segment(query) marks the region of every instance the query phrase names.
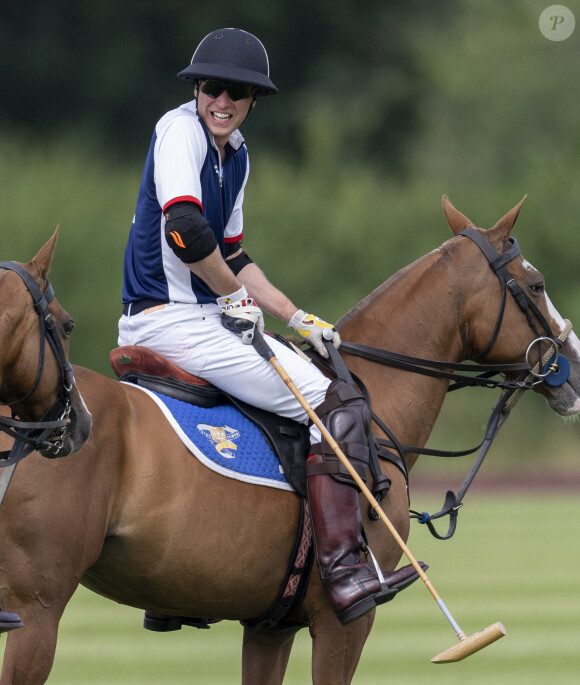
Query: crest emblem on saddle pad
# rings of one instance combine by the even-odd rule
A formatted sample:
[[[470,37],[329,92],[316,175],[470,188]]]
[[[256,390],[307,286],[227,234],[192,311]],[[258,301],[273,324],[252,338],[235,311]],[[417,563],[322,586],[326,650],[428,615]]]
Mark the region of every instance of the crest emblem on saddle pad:
[[[232,459],[236,457],[237,446],[234,441],[240,437],[240,431],[226,426],[213,426],[205,424],[198,424],[197,428],[214,446],[216,450],[221,456]]]

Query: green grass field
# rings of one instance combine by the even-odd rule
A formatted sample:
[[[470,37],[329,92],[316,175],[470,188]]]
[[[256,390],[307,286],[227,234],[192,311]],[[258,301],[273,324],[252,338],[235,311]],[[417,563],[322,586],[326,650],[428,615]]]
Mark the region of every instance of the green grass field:
[[[409,544],[415,556],[430,562],[429,578],[464,631],[469,635],[499,620],[504,623],[508,636],[460,663],[433,665],[429,659],[457,642],[454,633],[421,580],[378,612],[376,624],[366,645],[354,682],[359,685],[426,685],[508,685],[577,685],[580,675],[580,591],[578,587],[580,554],[580,504],[575,493],[554,493],[521,495],[505,493],[469,496],[460,517],[457,534],[450,542],[435,542],[423,527],[414,524]],[[105,685],[191,684],[233,685],[240,682],[241,627],[235,623],[221,623],[206,631],[189,629],[161,636],[141,629],[142,612],[123,607],[80,589],[68,606],[61,625],[55,665],[49,682],[58,685]],[[303,685],[310,682],[310,638],[304,630],[297,637],[285,685]],[[421,498],[412,505],[432,511],[440,506],[441,499]]]

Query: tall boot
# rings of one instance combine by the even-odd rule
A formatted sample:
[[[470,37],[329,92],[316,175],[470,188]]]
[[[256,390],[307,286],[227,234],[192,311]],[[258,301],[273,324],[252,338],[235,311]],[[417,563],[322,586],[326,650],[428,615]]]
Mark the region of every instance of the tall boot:
[[[313,453],[308,460],[307,469],[308,496],[311,513],[317,562],[322,584],[341,622],[347,624],[393,598],[398,591],[417,579],[418,575],[412,566],[405,566],[392,573],[383,573],[375,563],[365,542],[356,484],[324,439],[312,448]],[[357,390],[340,379],[330,384],[325,402],[316,409],[324,424],[362,478],[366,476],[369,461],[368,434],[370,430],[369,410],[364,399]]]

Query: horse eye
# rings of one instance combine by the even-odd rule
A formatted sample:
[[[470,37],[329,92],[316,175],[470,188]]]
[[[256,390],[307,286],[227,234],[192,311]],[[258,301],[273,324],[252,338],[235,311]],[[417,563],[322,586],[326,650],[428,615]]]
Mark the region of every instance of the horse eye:
[[[70,336],[74,328],[74,322],[72,319],[67,321],[63,323],[63,329],[66,335]]]
[[[541,282],[531,286],[531,290],[536,294],[540,294],[544,293],[545,289],[545,286],[543,282]]]

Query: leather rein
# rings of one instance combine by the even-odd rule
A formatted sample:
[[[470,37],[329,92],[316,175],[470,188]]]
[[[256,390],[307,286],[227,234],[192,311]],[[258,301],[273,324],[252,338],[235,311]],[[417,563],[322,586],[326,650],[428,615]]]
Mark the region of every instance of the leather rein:
[[[54,291],[48,279],[46,289],[42,292],[30,274],[18,262],[2,261],[0,268],[12,271],[18,274],[26,286],[32,297],[34,309],[39,319],[39,351],[36,375],[31,387],[17,400],[0,404],[9,407],[20,404],[33,395],[40,382],[44,368],[45,354],[45,342],[48,342],[57,361],[60,373],[60,383],[57,400],[40,421],[23,421],[14,418],[14,411],[11,418],[0,416],[0,430],[4,432],[15,439],[12,449],[0,452],[0,468],[12,466],[35,450],[43,450],[43,455],[51,458],[59,456],[64,447],[65,439],[74,426],[75,415],[70,396],[74,381],[72,366],[67,359],[53,319],[47,307],[54,298]]]
[[[489,342],[476,359],[487,355],[496,342],[503,320],[508,290],[512,295],[537,338],[527,347],[525,363],[493,365],[445,362],[415,357],[352,342],[342,342],[340,349],[342,352],[415,373],[450,380],[448,392],[465,387],[501,388],[502,393],[493,408],[486,427],[483,440],[475,448],[459,451],[445,451],[401,444],[381,419],[372,411],[372,418],[389,439],[375,439],[377,456],[392,462],[403,472],[408,486],[408,471],[405,454],[417,454],[444,457],[461,457],[479,451],[473,466],[457,494],[450,490],[446,494],[443,508],[435,514],[410,510],[411,516],[427,526],[434,537],[442,540],[451,538],[456,530],[458,511],[463,505],[463,499],[481,466],[493,441],[521,393],[545,381],[552,373],[554,378],[558,376],[558,358],[567,363],[559,351],[571,331],[571,325],[568,321],[565,330],[559,337],[554,336],[548,323],[538,308],[512,277],[506,266],[521,253],[516,238],[509,237],[510,247],[500,256],[484,236],[473,228],[468,228],[457,235],[470,239],[479,247],[499,280],[502,292],[500,310]],[[338,375],[351,375],[340,355],[331,344],[326,344]],[[432,521],[445,516],[450,516],[447,534],[438,534]],[[379,471],[379,492],[374,494],[379,501],[389,489],[384,484],[385,478]],[[529,361],[530,353],[537,344],[539,360],[533,368]],[[540,346],[542,340],[550,344],[550,352],[542,358]],[[377,520],[376,512],[369,506],[369,516]],[[567,376],[562,379],[549,383],[556,385],[563,384]],[[517,376],[512,380],[506,380],[505,374]],[[544,331],[544,336],[538,331],[537,322]],[[366,392],[360,380],[356,380],[362,390]],[[503,380],[493,378],[504,374]],[[467,373],[478,373],[474,377]]]

